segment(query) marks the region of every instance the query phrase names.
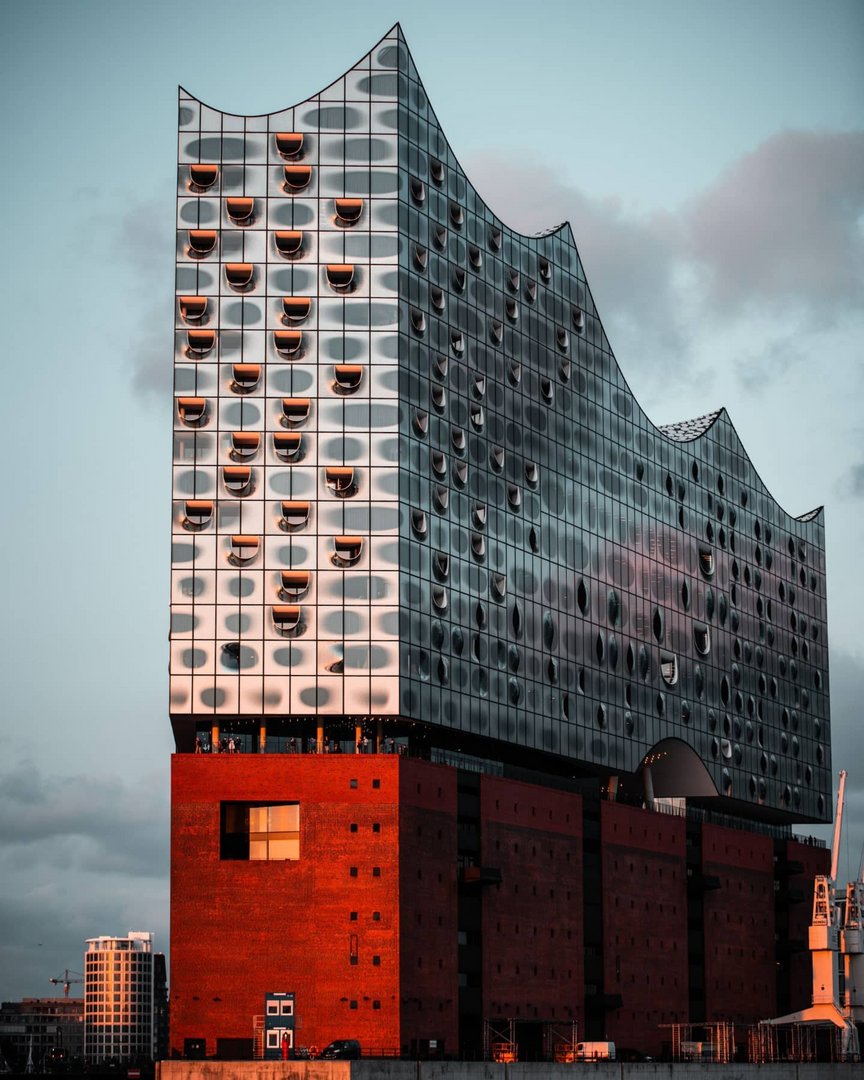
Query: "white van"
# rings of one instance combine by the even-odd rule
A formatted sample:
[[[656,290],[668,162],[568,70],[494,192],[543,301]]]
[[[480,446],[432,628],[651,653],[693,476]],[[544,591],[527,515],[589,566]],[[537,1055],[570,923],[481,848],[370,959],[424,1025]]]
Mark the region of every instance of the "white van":
[[[612,1061],[616,1060],[616,1050],[614,1042],[602,1041],[585,1042],[577,1043],[576,1048],[576,1061]]]

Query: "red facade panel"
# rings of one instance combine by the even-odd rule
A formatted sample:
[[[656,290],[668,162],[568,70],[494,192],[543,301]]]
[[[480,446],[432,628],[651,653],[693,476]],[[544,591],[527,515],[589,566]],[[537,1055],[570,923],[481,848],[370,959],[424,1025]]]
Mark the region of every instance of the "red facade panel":
[[[483,1012],[486,1017],[579,1021],[583,990],[582,879],[582,803],[579,795],[484,775],[480,789],[480,847],[483,870],[500,871],[500,883],[482,885],[482,964]]]
[[[751,1023],[776,1015],[775,939],[773,842],[771,838],[712,824],[702,826],[702,872],[714,887],[706,889],[704,896],[705,978],[706,1019]]]
[[[205,1038],[209,1054],[216,1051],[217,1040],[252,1039],[254,1018],[263,1014],[265,992],[286,991],[296,993],[296,1043],[322,1045],[335,1038],[356,1037],[369,1047],[399,1046],[399,879],[398,850],[399,758],[384,756],[230,756],[174,755],[172,773],[171,1048],[182,1053],[185,1038]],[[300,857],[298,861],[233,861],[220,858],[220,802],[299,803]]]
[[[620,995],[621,1007],[608,1011],[606,1037],[625,1047],[634,1047],[656,1054],[669,1036],[659,1025],[688,1019],[688,991],[686,832],[685,819],[646,811],[621,804],[607,802],[601,803],[601,845],[603,908],[604,986],[606,995]]]
[[[457,809],[456,770],[412,760],[404,765],[401,776],[400,828],[400,910],[401,1046],[423,1053],[423,1041],[435,1039],[440,1052],[455,1053],[458,1043],[457,935]]]

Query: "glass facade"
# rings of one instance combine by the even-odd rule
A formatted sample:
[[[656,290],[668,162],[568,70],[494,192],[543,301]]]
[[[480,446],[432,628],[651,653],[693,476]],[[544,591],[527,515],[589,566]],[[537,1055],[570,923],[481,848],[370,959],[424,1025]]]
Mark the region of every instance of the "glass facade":
[[[529,238],[511,230],[482,203],[445,140],[397,27],[347,74],[301,106],[266,116],[238,117],[216,111],[180,92],[171,710],[180,749],[209,725],[255,731],[245,749],[271,749],[266,732],[292,721],[386,723],[445,749],[518,747],[534,758],[617,777],[655,764],[663,793],[712,795],[733,810],[781,820],[828,820],[831,790],[823,515],[788,516],[765,489],[725,411],[660,429],[645,416],[624,380],[599,321],[569,225]],[[696,775],[676,790],[673,777]]]

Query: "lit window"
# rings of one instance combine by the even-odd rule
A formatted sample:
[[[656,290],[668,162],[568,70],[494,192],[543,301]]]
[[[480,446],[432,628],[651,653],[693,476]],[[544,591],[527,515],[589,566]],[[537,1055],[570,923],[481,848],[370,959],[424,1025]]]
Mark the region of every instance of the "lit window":
[[[353,467],[346,467],[326,467],[325,472],[325,478],[329,491],[338,498],[348,498],[356,495],[358,488]]]
[[[311,307],[311,302],[310,298],[304,297],[282,297],[283,322],[294,323],[298,323],[304,321],[309,315]]]
[[[334,552],[330,558],[336,566],[344,568],[352,566],[359,562],[362,552],[362,538],[358,536],[339,536],[334,539]]]
[[[303,339],[301,331],[296,330],[278,330],[273,332],[274,344],[277,352],[281,355],[287,357],[293,357],[300,351]]]
[[[236,534],[231,536],[228,560],[234,566],[242,566],[251,563],[257,557],[260,547],[260,537],[251,535]]]
[[[363,199],[357,198],[336,198],[335,203],[336,215],[339,223],[345,225],[353,225],[360,219],[363,208]]]
[[[355,393],[361,385],[363,373],[363,365],[338,364],[333,366],[335,379],[333,389],[337,394],[348,395]]]
[[[312,172],[311,166],[305,165],[291,165],[287,164],[283,166],[284,178],[284,183],[283,187],[286,192],[291,193],[302,190],[310,184]]]
[[[178,414],[182,423],[191,427],[201,426],[206,423],[208,404],[207,399],[202,397],[182,397],[177,399]]]
[[[242,291],[250,289],[253,285],[254,267],[252,263],[227,263],[225,266],[225,274],[226,280],[229,286],[236,291]]]
[[[277,251],[285,258],[296,258],[302,254],[303,243],[304,235],[302,231],[294,230],[274,232],[274,239]]]
[[[299,846],[300,836],[298,803],[256,805],[247,803],[223,802],[221,806],[220,854],[221,860],[277,861],[295,861],[299,859]]]
[[[226,490],[233,495],[240,497],[250,494],[252,488],[253,476],[251,466],[223,466],[223,480]]]
[[[181,317],[187,322],[197,322],[202,320],[206,316],[208,308],[208,298],[197,296],[180,296],[178,300]]]
[[[282,423],[287,426],[294,427],[303,424],[308,418],[310,413],[311,403],[310,399],[306,398],[283,398],[281,402],[282,416]]]
[[[302,154],[304,145],[304,135],[301,133],[287,133],[281,132],[275,134],[275,143],[277,151],[283,158],[290,159],[298,158]]]
[[[183,527],[191,531],[203,529],[208,525],[212,518],[214,503],[210,500],[187,500],[185,504],[185,517],[183,523]]]
[[[279,459],[288,463],[299,461],[302,457],[303,438],[300,432],[290,431],[292,432],[274,432],[273,437],[274,453]]]
[[[660,671],[663,679],[666,684],[671,687],[676,685],[679,677],[677,656],[670,653],[661,653],[660,660]]]
[[[308,592],[310,584],[310,572],[302,570],[282,570],[281,575],[281,586],[279,593],[281,598],[290,601],[296,601],[304,597]]]
[[[212,230],[207,230],[195,229],[188,232],[189,247],[188,250],[190,256],[194,258],[203,258],[213,252],[216,246],[217,240],[217,232]]]
[[[310,513],[310,503],[305,501],[290,501],[282,500],[281,505],[281,518],[278,525],[285,531],[295,531],[304,527],[308,524]]]
[[[231,457],[236,460],[243,460],[251,458],[257,454],[260,444],[260,432],[253,432],[240,431],[231,433],[232,444]]]
[[[248,393],[254,390],[259,384],[261,375],[261,366],[257,364],[234,364],[232,368],[232,373],[233,379],[232,386],[232,390],[237,393]]]
[[[226,200],[226,210],[229,217],[233,223],[247,225],[251,223],[254,218],[255,202],[254,198],[246,197],[231,197]]]
[[[219,169],[217,165],[213,164],[208,164],[198,163],[190,165],[190,186],[193,191],[203,191],[208,189],[214,185],[218,179]]]
[[[200,358],[208,354],[214,347],[216,340],[216,334],[215,330],[200,329],[191,329],[187,331],[187,355],[193,359]]]
[[[350,290],[354,283],[354,266],[349,264],[328,264],[326,268],[326,274],[328,283],[334,290],[344,292]]]
[[[288,636],[298,636],[302,631],[302,608],[297,605],[274,605],[271,610],[274,627],[279,633]]]

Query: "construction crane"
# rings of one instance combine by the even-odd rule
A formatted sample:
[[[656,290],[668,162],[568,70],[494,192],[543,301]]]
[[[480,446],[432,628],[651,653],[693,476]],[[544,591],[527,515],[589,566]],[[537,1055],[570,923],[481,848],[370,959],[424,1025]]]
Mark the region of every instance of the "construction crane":
[[[68,998],[71,984],[79,983],[83,984],[85,980],[82,973],[71,971],[67,968],[61,977],[51,978],[47,981],[56,986],[62,984],[64,992],[64,997]],[[81,976],[79,977],[71,977],[73,976]]]
[[[842,770],[839,775],[839,783],[832,841],[830,875],[815,876],[813,910],[809,933],[809,945],[812,961],[812,990],[811,1007],[766,1021],[770,1026],[814,1022],[830,1022],[841,1030],[841,1061],[859,1060],[859,1039],[852,1013],[840,1001],[839,969],[840,965],[841,928],[848,943],[861,947],[861,931],[860,908],[857,924],[846,935],[841,909],[837,901],[836,888],[845,797],[846,771]]]
[[[844,921],[840,936],[840,947],[843,955],[845,983],[844,992],[844,1014],[856,1023],[864,1023],[864,847],[862,853],[856,880],[847,883],[846,889]]]

